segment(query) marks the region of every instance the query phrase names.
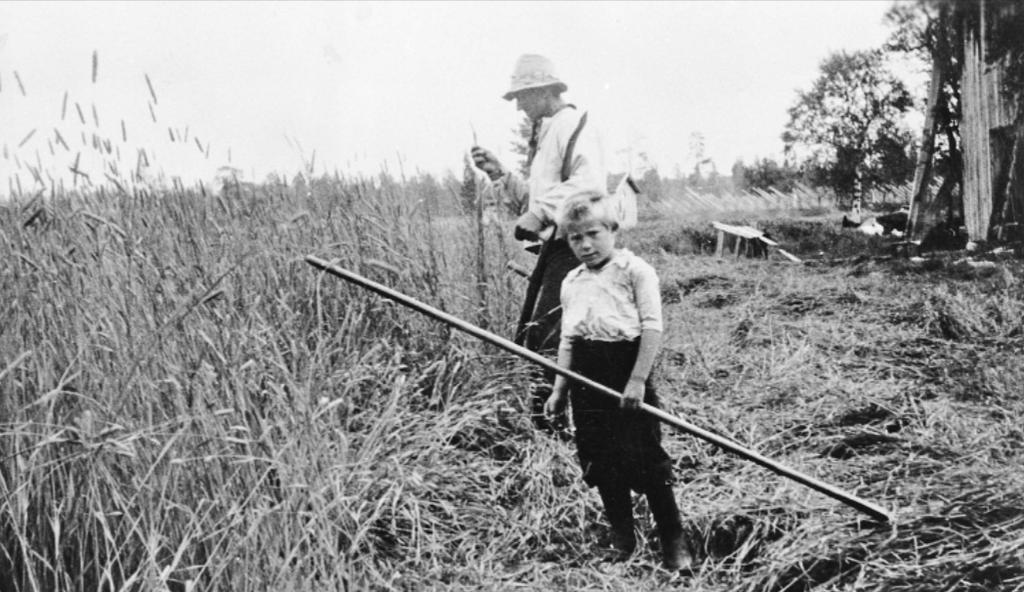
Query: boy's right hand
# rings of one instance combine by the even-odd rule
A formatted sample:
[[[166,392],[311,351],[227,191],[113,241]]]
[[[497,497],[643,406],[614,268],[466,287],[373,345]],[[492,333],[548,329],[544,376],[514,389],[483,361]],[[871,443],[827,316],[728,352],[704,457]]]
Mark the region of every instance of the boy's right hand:
[[[478,146],[471,147],[471,155],[475,166],[479,169],[484,172],[493,180],[499,179],[504,173],[503,167],[494,154],[487,150]]]

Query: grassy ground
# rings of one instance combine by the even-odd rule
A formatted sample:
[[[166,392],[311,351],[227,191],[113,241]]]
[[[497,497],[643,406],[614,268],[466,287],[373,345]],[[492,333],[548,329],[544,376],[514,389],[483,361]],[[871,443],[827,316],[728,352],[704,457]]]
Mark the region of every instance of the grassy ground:
[[[524,414],[527,369],[506,355],[309,269],[301,256],[317,254],[507,335],[524,286],[503,268],[505,259],[528,260],[497,230],[486,231],[485,291],[478,290],[477,243],[472,226],[392,189],[338,182],[317,186],[310,197],[280,191],[213,199],[182,195],[110,197],[58,204],[26,225],[33,209],[0,209],[0,473],[0,590],[289,590],[358,589],[551,590],[965,590],[1024,589],[1023,482],[1019,471],[1024,307],[1018,260],[972,266],[953,255],[917,263],[851,255],[887,253],[884,241],[842,233],[828,214],[778,216],[758,222],[809,264],[712,257],[708,221],[649,219],[624,239],[659,269],[669,329],[659,369],[662,399],[670,412],[893,510],[897,524],[880,527],[834,501],[685,435],[665,432],[679,480],[676,490],[700,569],[689,579],[661,571],[644,504],[641,550],[628,563],[607,562],[606,531],[596,493],[581,486],[571,445],[535,435]]]

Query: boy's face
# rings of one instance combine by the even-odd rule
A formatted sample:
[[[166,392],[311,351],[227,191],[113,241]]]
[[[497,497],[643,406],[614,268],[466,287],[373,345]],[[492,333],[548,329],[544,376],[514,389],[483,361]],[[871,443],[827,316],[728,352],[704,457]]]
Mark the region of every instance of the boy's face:
[[[616,233],[608,228],[605,224],[594,220],[585,220],[567,226],[566,239],[574,254],[589,268],[600,268],[611,256],[615,247]]]

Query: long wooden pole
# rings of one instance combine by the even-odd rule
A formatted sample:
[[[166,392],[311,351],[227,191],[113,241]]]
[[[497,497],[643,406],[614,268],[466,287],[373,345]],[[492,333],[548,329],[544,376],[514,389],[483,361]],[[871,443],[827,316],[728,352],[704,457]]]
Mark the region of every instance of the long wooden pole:
[[[922,209],[928,205],[928,192],[931,184],[936,122],[935,112],[937,108],[943,82],[942,71],[942,63],[937,54],[933,59],[929,90],[928,102],[921,143],[915,168],[909,218],[906,233],[907,240],[913,240],[916,234],[920,234],[923,213]]]
[[[314,256],[306,256],[306,262],[318,269],[357,285],[454,327],[511,353],[521,358],[539,365],[578,383],[612,397],[621,398],[621,394],[607,387],[562,367],[542,356],[510,341],[406,295]],[[703,429],[648,404],[641,403],[640,409],[665,423],[735,454],[854,508],[886,524],[893,521],[892,515],[880,506],[774,461],[733,441]]]

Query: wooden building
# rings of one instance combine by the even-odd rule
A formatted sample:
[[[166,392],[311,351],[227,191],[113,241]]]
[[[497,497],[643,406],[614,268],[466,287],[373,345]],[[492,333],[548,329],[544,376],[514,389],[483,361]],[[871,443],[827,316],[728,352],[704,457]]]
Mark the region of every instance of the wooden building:
[[[933,226],[953,219],[952,210],[961,209],[968,240],[975,241],[1024,239],[1024,132],[1021,101],[1024,94],[1007,92],[1005,82],[1010,65],[1024,54],[1022,49],[992,51],[993,40],[998,34],[1005,44],[1007,23],[1015,27],[1024,17],[1024,3],[982,0],[962,5],[975,14],[961,14],[955,22],[963,44],[957,71],[940,73],[942,57],[936,56],[932,78],[926,127],[915,182],[911,225],[914,238],[920,238]],[[960,112],[959,129],[962,172],[960,187],[961,204],[935,202],[952,198],[952,191],[946,195],[930,195],[932,151],[934,147],[935,123],[933,114],[937,101],[949,99],[940,95],[950,87],[944,75],[958,81]],[[945,221],[936,213],[943,208],[949,209]],[[1020,32],[1020,43],[1024,44],[1024,32]]]
[[[1024,192],[1020,186],[1022,178],[1019,171],[1015,176],[1016,183],[1010,183],[1012,160],[1019,160],[1019,144],[1015,142],[1014,124],[1021,106],[1003,91],[1006,63],[1006,58],[988,64],[988,12],[995,12],[995,16],[1004,11],[1021,9],[1019,4],[1001,3],[983,3],[979,4],[980,30],[968,29],[964,32],[964,58],[961,82],[962,118],[960,123],[963,163],[963,183],[962,187],[964,222],[970,240],[985,240],[991,238],[1007,238],[1007,226],[1024,222]]]

